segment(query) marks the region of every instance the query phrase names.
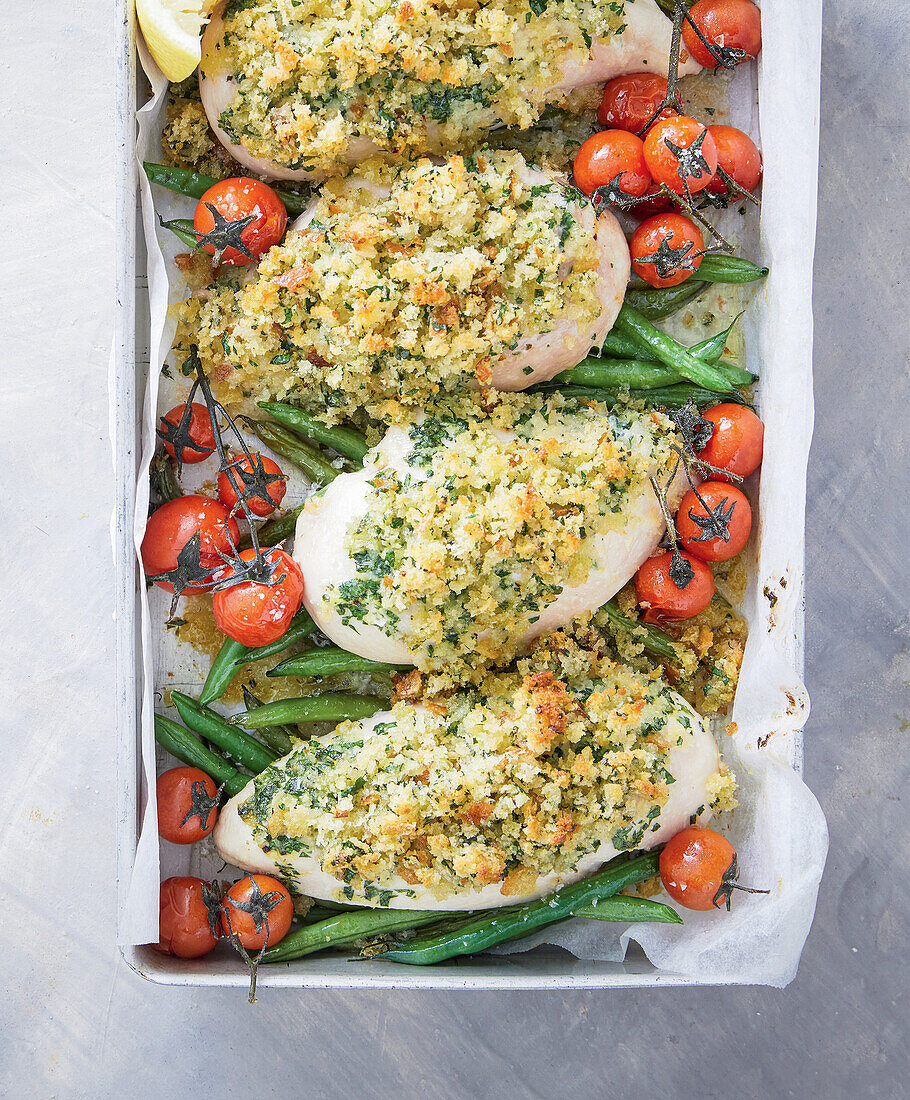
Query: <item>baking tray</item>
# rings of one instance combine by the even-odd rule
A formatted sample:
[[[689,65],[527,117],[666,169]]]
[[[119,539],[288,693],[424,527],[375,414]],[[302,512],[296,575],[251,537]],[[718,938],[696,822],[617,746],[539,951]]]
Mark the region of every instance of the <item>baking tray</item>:
[[[115,705],[118,729],[116,830],[118,923],[125,913],[143,806],[148,795],[142,774],[140,748],[141,678],[139,586],[143,583],[133,544],[135,494],[140,455],[139,410],[149,373],[144,240],[137,230],[138,192],[135,149],[137,97],[144,98],[147,88],[137,61],[133,0],[115,0],[115,18],[120,41],[117,83],[117,204],[116,321],[111,366],[111,429],[117,498],[112,519],[112,544],[115,563]],[[374,959],[368,969],[351,963],[344,953],[317,955],[286,966],[261,969],[259,987],[492,989],[615,988],[731,984],[730,979],[706,980],[656,969],[634,941],[622,963],[580,959],[555,947],[539,947],[520,955],[468,957],[428,968],[408,968]],[[804,97],[808,85],[817,100],[820,77],[821,0],[764,0],[764,48],[759,68],[761,105],[773,96],[776,105],[800,103],[792,124],[776,135],[763,134],[765,187],[794,160],[811,163],[810,180],[817,165],[818,111]],[[814,236],[816,195],[814,185],[790,196],[792,233],[773,242],[774,268],[768,289],[775,285],[782,300],[807,307],[811,301],[811,266],[804,262]],[[150,947],[122,945],[121,954],[128,966],[141,976],[161,984],[247,987],[247,969],[237,956],[216,954],[203,960],[181,960],[162,955]],[[790,668],[801,679],[803,640],[802,569],[791,571],[791,610],[786,624],[776,623],[779,645]],[[790,728],[776,747],[794,770],[801,771],[803,759],[801,730]],[[811,324],[797,346],[787,348],[794,370],[811,372]],[[764,87],[760,71],[770,65],[776,73],[773,89]],[[799,493],[800,511],[791,521],[803,527],[802,497]]]

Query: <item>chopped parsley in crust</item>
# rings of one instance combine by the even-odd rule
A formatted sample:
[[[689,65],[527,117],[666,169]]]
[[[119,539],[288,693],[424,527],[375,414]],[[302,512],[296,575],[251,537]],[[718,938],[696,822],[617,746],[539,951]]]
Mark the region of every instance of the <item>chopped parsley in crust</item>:
[[[223,33],[204,53],[202,75],[228,80],[233,93],[216,121],[231,142],[242,144],[252,155],[292,170],[331,173],[346,170],[346,152],[352,144],[367,142],[389,154],[444,153],[462,148],[494,126],[530,127],[548,105],[566,98],[558,89],[565,64],[584,65],[592,43],[625,30],[622,0],[469,0],[455,4],[437,0],[230,0],[224,11]]]
[[[518,152],[485,152],[468,159],[457,155],[440,165],[427,160],[395,169],[372,162],[357,173],[372,188],[331,180],[323,188],[311,222],[265,254],[252,281],[244,283],[236,272],[226,273],[207,292],[182,304],[177,355],[194,343],[219,399],[290,399],[323,416],[364,408],[373,417],[387,419],[398,405],[423,406],[442,390],[455,391],[468,382],[488,383],[496,356],[514,350],[522,339],[551,331],[555,318],[574,320],[581,332],[602,313],[597,291],[599,257],[592,214],[582,222],[572,215],[578,198],[553,179],[532,171]]]
[[[343,624],[368,623],[388,635],[399,634],[410,651],[425,651],[427,666],[508,663],[542,611],[565,589],[585,583],[595,563],[597,534],[625,527],[630,488],[640,491],[652,471],[665,479],[675,465],[673,425],[662,415],[583,407],[564,408],[561,398],[521,395],[483,419],[430,413],[411,428],[405,466],[380,464],[370,482],[372,489],[365,514],[348,531],[346,548],[357,569],[356,576],[338,585],[327,595]]]
[[[475,689],[464,688],[424,705],[396,702],[389,720],[367,732],[357,723],[344,723],[330,737],[298,746],[284,762],[255,779],[253,794],[239,808],[240,817],[252,828],[256,843],[269,854],[311,856],[323,871],[338,879],[347,898],[382,905],[405,884],[426,889],[439,899],[497,883],[504,897],[531,892],[539,875],[572,873],[586,855],[607,844],[625,850],[646,843],[674,780],[667,767],[671,750],[685,742],[698,717],[655,675],[642,675],[610,660],[583,655],[588,667],[583,675],[571,673],[581,656],[564,637],[561,650],[542,650],[511,672],[486,675]],[[728,798],[731,781],[719,773],[711,786]]]

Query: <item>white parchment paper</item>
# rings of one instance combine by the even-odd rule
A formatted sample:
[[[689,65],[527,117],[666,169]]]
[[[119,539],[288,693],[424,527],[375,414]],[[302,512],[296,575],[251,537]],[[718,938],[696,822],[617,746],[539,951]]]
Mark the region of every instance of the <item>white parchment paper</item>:
[[[772,271],[743,318],[750,367],[762,374],[757,399],[765,427],[765,456],[761,473],[754,567],[743,609],[751,628],[732,716],[736,731],[722,737],[724,757],[738,775],[740,804],[725,827],[749,876],[747,884],[771,888],[769,896],[738,894],[731,914],[685,912],[685,926],[618,926],[583,920],[572,921],[500,950],[505,954],[547,943],[564,947],[582,959],[621,960],[630,939],[637,940],[655,966],[705,982],[743,982],[782,986],[792,980],[811,921],[827,848],[826,826],[819,805],[800,777],[802,728],[808,713],[808,698],[800,677],[806,464],[813,417],[811,363],[812,330],[811,289],[817,174],[820,0],[805,0],[795,8],[785,0],[764,0],[763,43],[756,97],[752,65],[737,73],[730,94],[730,120],[760,141],[765,165],[760,237],[746,254],[759,254]],[[167,306],[186,294],[172,257],[184,247],[156,222],[156,208],[165,218],[189,216],[193,201],[156,188],[153,205],[150,184],[140,171],[143,223],[149,259],[150,371],[142,413],[143,448],[137,488],[135,545],[141,542],[148,501],[148,466],[154,452],[156,417],[184,396],[185,386],[163,383],[159,371],[174,337]],[[155,697],[166,687],[200,688],[207,663],[161,628],[168,603],[164,593],[141,593],[142,688],[142,763],[146,790],[155,790],[156,756],[152,719]],[[142,825],[120,932],[121,943],[140,944],[158,941],[158,883],[166,875],[189,872],[213,875],[218,869],[195,845],[191,854],[158,840],[154,798],[142,808]],[[140,58],[152,84],[153,97],[138,113],[137,158],[159,162],[167,83],[140,45]]]

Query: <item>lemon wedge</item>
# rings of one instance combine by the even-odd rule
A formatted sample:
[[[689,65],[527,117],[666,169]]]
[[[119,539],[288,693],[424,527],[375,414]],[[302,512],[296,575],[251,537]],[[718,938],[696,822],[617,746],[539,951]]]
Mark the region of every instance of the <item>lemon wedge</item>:
[[[167,79],[173,82],[182,80],[190,76],[197,66],[201,57],[200,35],[203,21],[210,13],[214,0],[136,0],[136,10],[140,27],[152,56]]]

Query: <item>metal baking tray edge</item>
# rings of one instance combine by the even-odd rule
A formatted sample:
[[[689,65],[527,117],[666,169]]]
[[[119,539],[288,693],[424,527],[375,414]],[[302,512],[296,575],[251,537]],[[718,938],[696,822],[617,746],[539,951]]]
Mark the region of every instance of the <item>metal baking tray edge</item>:
[[[113,449],[116,496],[111,531],[115,571],[115,706],[117,737],[116,871],[118,924],[124,910],[139,832],[140,810],[146,796],[140,764],[139,572],[132,539],[139,453],[137,401],[147,382],[149,365],[137,353],[137,339],[145,319],[139,296],[144,284],[142,240],[137,233],[138,198],[135,148],[138,72],[134,0],[115,0],[115,21],[120,39],[117,69],[117,201],[116,316],[110,386],[110,426]],[[623,963],[578,959],[565,951],[542,947],[520,955],[470,957],[432,968],[401,968],[375,960],[367,974],[338,953],[260,971],[259,987],[380,989],[393,988],[518,990],[662,987],[731,984],[728,979],[696,978],[658,970],[633,942]],[[215,956],[203,961],[170,959],[147,946],[120,946],[123,961],[138,975],[157,984],[246,987],[250,978],[240,959]],[[814,48],[816,89],[819,85],[818,61],[821,30],[821,0],[808,0],[799,16],[802,21],[800,41]],[[804,620],[802,595],[786,649],[793,668],[802,678]],[[802,736],[798,730],[789,743],[789,763],[801,773],[803,760]],[[794,46],[790,60],[793,66],[806,64]],[[805,291],[811,295],[811,273],[805,273]],[[817,149],[818,118],[816,114],[813,132]],[[782,0],[765,0],[765,8]]]

